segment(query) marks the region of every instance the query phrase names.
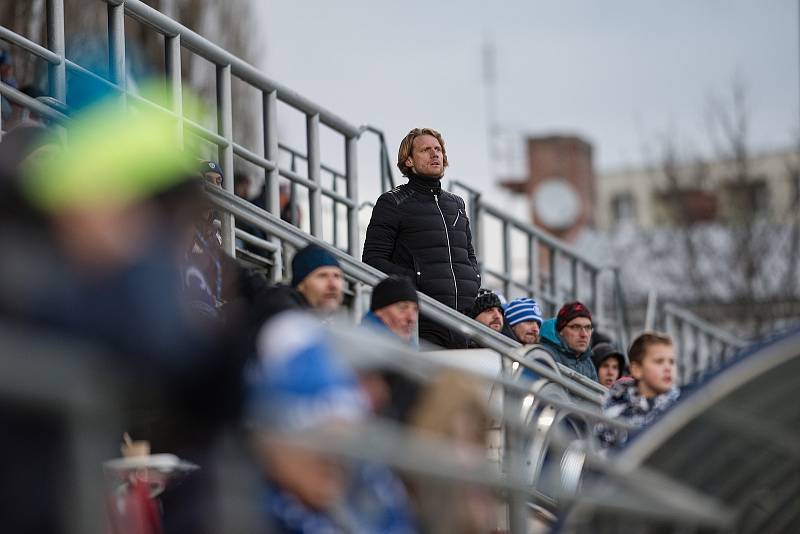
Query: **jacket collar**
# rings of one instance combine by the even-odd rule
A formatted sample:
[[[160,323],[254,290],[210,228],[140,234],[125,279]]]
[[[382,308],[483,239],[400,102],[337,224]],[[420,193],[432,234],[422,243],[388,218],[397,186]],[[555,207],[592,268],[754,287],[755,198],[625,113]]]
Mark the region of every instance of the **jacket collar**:
[[[411,189],[417,192],[429,195],[440,195],[442,191],[441,186],[441,179],[418,175],[411,173],[407,176],[409,180],[408,184]]]

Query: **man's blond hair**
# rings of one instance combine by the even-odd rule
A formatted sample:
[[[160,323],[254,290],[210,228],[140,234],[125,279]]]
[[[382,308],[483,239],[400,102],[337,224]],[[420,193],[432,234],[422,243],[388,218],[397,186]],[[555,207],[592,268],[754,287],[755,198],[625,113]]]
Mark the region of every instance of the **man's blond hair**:
[[[442,163],[443,168],[448,166],[448,162],[444,140],[439,132],[431,128],[414,128],[408,133],[402,141],[399,148],[398,155],[397,166],[404,176],[408,176],[413,173],[413,169],[406,164],[406,160],[412,155],[413,143],[416,138],[423,135],[430,135],[437,139],[441,147],[443,159]]]

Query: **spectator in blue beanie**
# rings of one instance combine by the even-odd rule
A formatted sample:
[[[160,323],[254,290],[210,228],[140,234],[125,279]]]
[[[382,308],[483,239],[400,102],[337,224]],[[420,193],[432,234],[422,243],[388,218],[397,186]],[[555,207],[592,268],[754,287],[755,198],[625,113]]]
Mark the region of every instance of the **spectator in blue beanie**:
[[[322,247],[313,244],[307,246],[296,253],[292,261],[292,275],[291,286],[303,295],[312,309],[323,315],[332,315],[339,310],[343,300],[344,282],[343,273],[335,256]]]
[[[506,321],[507,321],[517,339],[524,345],[530,345],[539,343],[540,333],[540,329],[543,321],[538,303],[534,299],[527,297],[523,297],[512,300],[506,305],[505,312]]]
[[[296,312],[287,312],[276,317],[264,326],[258,337],[258,363],[248,374],[247,423],[251,429],[255,453],[264,475],[262,510],[271,527],[270,532],[287,533],[349,532],[406,534],[416,532],[411,516],[408,498],[401,482],[383,465],[361,462],[345,463],[334,455],[298,446],[295,440],[302,431],[327,428],[345,429],[367,416],[367,404],[354,375],[340,360],[326,337],[324,328],[311,318]]]

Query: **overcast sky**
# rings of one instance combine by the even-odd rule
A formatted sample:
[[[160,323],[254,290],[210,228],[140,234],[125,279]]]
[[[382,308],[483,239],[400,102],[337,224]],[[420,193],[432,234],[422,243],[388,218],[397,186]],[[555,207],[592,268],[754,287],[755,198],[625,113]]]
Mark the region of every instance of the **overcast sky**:
[[[265,45],[260,64],[270,76],[356,124],[371,123],[385,130],[393,154],[402,136],[413,126],[432,126],[444,133],[451,165],[446,176],[460,178],[486,190],[499,175],[511,173],[506,156],[490,156],[487,141],[486,91],[483,83],[482,50],[488,39],[496,49],[496,114],[498,126],[511,134],[576,133],[594,143],[596,171],[640,163],[646,159],[644,146],[666,131],[676,132],[685,146],[701,150],[707,136],[703,114],[711,95],[729,92],[734,76],[742,79],[747,89],[753,146],[764,148],[787,146],[798,131],[800,91],[798,87],[798,2],[789,0],[619,0],[607,1],[579,0],[497,2],[442,0],[436,2],[372,0],[257,0]],[[377,189],[362,186],[362,199],[374,195]],[[363,142],[361,152],[369,152],[373,145]]]

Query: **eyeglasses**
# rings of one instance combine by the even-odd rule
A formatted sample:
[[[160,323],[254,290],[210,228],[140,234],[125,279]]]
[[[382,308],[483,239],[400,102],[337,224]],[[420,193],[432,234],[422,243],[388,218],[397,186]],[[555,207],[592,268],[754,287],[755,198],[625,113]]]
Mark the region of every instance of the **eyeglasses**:
[[[574,332],[585,332],[591,334],[593,331],[593,326],[591,325],[567,325],[567,329],[568,328]]]

